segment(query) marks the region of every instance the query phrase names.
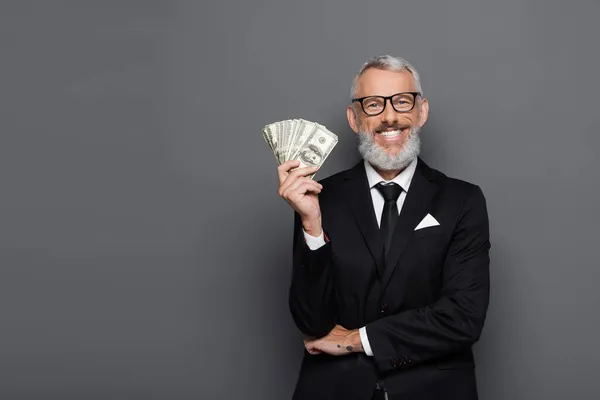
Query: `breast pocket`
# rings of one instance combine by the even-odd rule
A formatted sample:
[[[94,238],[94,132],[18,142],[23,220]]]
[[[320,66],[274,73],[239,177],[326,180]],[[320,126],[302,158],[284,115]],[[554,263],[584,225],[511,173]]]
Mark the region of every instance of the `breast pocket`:
[[[444,232],[443,228],[439,225],[435,226],[433,226],[425,228],[422,228],[413,232],[413,237],[418,238],[440,235],[444,233]]]
[[[410,243],[410,247],[414,249],[415,253],[418,257],[419,270],[429,281],[433,282],[434,286],[438,283],[444,261],[448,243],[447,233],[442,226],[432,226],[414,231]]]

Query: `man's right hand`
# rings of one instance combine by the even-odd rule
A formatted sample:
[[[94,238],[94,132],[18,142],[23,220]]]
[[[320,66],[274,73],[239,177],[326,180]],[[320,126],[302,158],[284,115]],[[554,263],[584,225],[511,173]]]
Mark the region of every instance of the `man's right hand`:
[[[319,205],[318,196],[322,189],[322,185],[307,177],[317,172],[318,167],[314,167],[296,168],[300,165],[299,161],[292,160],[282,163],[278,168],[278,174],[280,186],[278,194],[289,203],[292,208],[300,215],[303,228],[308,235],[319,237],[322,231],[321,224],[321,214]]]

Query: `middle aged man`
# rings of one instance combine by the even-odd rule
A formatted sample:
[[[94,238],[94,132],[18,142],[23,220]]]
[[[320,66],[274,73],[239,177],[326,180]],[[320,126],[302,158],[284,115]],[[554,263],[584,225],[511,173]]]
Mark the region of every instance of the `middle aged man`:
[[[294,395],[297,400],[337,399],[344,400],[394,399],[401,400],[472,400],[478,398],[472,346],[480,338],[489,302],[489,229],[485,197],[477,185],[449,177],[426,165],[420,157],[420,129],[427,121],[429,106],[423,95],[418,74],[410,64],[401,58],[382,56],[368,61],[356,76],[352,89],[352,101],[347,110],[348,123],[358,137],[358,150],[364,159],[352,168],[329,177],[319,183],[306,178],[317,171],[316,167],[298,168],[299,162],[289,161],[278,167],[279,193],[295,211],[295,224],[292,280],[289,292],[289,306],[296,325],[306,335],[304,356]]]

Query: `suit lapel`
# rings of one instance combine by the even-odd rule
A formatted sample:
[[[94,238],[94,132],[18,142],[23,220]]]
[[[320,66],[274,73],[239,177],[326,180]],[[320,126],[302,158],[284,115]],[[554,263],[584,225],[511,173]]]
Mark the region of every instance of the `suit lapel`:
[[[404,251],[407,243],[413,233],[416,226],[427,214],[430,203],[437,189],[437,185],[430,176],[430,170],[419,157],[416,170],[414,175],[400,214],[396,223],[392,240],[392,244],[385,263],[385,271],[382,278],[382,291],[384,290],[392,276],[397,266],[400,257]]]
[[[352,170],[348,177],[346,197],[350,202],[352,213],[360,229],[359,229],[376,264],[378,272],[381,279],[381,271],[383,270],[384,264],[382,251],[383,247],[383,243],[377,223],[369,186],[362,160]]]

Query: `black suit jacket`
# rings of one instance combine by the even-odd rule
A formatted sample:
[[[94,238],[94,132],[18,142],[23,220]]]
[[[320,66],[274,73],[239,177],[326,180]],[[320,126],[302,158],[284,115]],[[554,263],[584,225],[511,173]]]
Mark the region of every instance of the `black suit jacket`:
[[[478,399],[471,346],[480,338],[489,302],[489,230],[485,197],[478,186],[449,177],[429,167],[419,158],[414,176],[394,231],[392,246],[384,267],[381,239],[362,160],[353,168],[322,180],[323,189],[319,196],[324,231],[328,241],[323,247],[311,252],[304,240],[299,215],[295,215],[292,280],[289,291],[289,306],[295,324],[306,336],[323,337],[338,323],[349,330],[365,326],[374,357],[359,352],[341,356],[304,354],[294,394],[296,400],[340,399],[349,400],[370,400],[377,382],[382,380],[391,400]],[[441,224],[415,231],[415,227],[429,213]]]

